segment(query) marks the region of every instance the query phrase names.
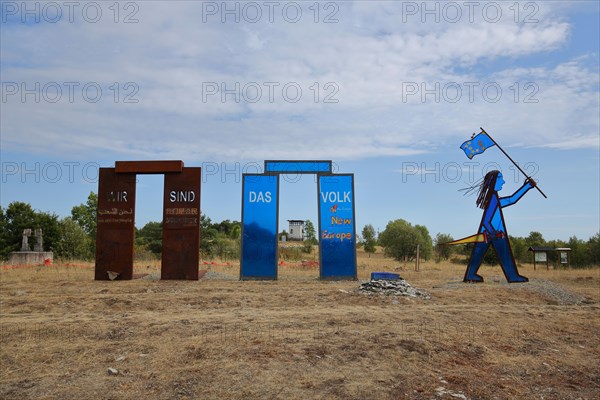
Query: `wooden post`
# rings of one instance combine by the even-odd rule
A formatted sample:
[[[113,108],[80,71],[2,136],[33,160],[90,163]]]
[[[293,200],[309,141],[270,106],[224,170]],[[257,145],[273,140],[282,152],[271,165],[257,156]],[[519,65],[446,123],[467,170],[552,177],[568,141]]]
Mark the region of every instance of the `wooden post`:
[[[417,244],[416,254],[416,258],[415,271],[419,272],[419,268],[420,252],[420,246],[421,245]]]

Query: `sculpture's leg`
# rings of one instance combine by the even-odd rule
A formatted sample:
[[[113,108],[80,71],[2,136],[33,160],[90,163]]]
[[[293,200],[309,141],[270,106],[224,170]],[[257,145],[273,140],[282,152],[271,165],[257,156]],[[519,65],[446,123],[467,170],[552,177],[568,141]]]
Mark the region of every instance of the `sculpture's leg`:
[[[520,275],[517,268],[508,239],[506,238],[501,238],[493,241],[493,245],[496,252],[500,261],[503,271],[508,282],[513,283],[524,282],[528,282],[528,278]]]
[[[464,278],[464,282],[483,282],[483,278],[477,274],[477,272],[481,265],[484,256],[488,249],[490,245],[489,243],[475,243]]]

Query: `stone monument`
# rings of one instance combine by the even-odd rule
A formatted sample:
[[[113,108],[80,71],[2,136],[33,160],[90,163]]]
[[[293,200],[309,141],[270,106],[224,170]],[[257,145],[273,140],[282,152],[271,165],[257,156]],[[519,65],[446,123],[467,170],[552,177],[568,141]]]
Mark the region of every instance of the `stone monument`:
[[[32,234],[32,229],[28,228],[23,231],[22,243],[20,251],[11,252],[9,256],[9,265],[17,266],[40,265],[47,265],[52,264],[53,258],[53,252],[46,252],[43,248],[43,237],[41,228],[35,228],[34,233],[36,240],[33,251],[30,249],[29,238]]]
[[[42,229],[40,228],[36,228],[35,231],[36,242],[34,245],[34,252],[43,252],[43,244]]]
[[[23,233],[21,250],[19,251],[23,252],[27,252],[31,250],[29,245],[28,240],[29,236],[31,236],[31,229],[24,229]]]

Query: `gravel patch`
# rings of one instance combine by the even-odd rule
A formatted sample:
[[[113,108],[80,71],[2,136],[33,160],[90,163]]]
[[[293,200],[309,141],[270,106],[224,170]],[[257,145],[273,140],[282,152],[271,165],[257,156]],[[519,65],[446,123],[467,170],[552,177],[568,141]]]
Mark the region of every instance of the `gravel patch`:
[[[230,280],[228,281],[235,280],[239,280],[239,276],[237,276],[211,271],[207,271],[205,275],[204,275],[202,279],[205,280]]]
[[[518,284],[519,286],[517,289],[532,291],[545,297],[549,303],[559,305],[579,305],[588,303],[588,299],[584,296],[570,291],[555,283],[544,279],[536,279],[524,284]]]

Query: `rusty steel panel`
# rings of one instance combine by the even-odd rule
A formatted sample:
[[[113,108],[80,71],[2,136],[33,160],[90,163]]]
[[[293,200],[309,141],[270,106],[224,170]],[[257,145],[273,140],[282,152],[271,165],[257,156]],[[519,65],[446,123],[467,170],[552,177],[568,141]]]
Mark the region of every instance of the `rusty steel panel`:
[[[99,173],[97,223],[96,252],[95,280],[109,280],[108,270],[118,274],[116,279],[125,280],[132,279],[133,266],[136,178],[136,174],[117,174],[114,168],[100,168]]]
[[[183,168],[182,173],[165,173],[164,187],[162,253],[161,272],[161,279],[175,279],[198,280],[199,251],[200,207],[201,167]]]
[[[181,172],[185,166],[182,160],[165,160],[161,161],[115,161],[115,173],[153,174],[157,174],[177,172]]]

